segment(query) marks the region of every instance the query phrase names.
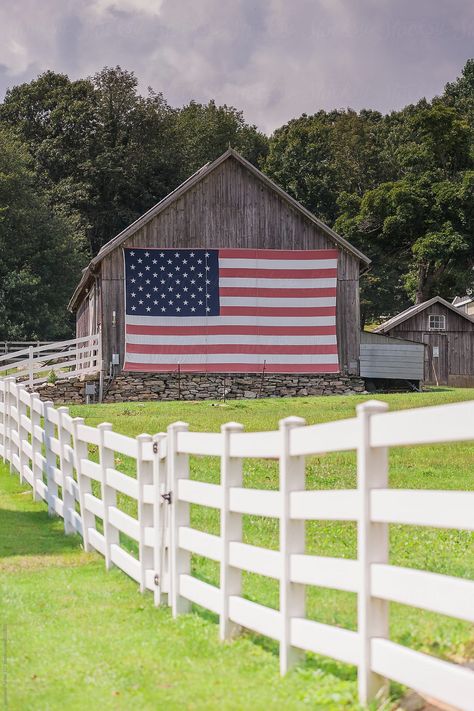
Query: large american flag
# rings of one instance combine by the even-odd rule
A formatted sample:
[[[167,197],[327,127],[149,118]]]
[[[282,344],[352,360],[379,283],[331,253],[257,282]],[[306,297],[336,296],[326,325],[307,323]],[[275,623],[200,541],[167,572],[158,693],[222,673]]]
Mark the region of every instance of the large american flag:
[[[330,373],[339,371],[336,331],[337,250],[195,249],[156,249],[128,248],[124,250],[125,270],[125,371],[164,371],[177,370],[201,372],[239,372]]]

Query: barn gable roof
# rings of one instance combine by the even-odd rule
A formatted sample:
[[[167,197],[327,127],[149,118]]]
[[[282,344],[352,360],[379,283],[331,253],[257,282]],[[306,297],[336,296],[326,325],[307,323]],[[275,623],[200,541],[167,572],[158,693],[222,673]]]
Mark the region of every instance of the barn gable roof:
[[[104,245],[83,271],[81,279],[70,301],[68,308],[73,310],[83,289],[91,277],[97,265],[111,252],[117,248],[131,236],[209,174],[229,158],[235,159],[269,188],[275,192],[293,208],[302,214],[321,229],[336,244],[350,253],[366,266],[370,264],[371,260],[309,211],[268,177],[233,149],[229,148],[218,158],[202,167],[175,189],[116,236]]]
[[[439,303],[451,310],[457,315],[462,317],[474,325],[474,319],[451,304],[440,296],[436,296],[420,304],[415,304],[404,311],[386,321],[376,328],[374,329],[374,333],[378,333],[383,334],[397,326],[417,314],[432,306],[434,303]]]

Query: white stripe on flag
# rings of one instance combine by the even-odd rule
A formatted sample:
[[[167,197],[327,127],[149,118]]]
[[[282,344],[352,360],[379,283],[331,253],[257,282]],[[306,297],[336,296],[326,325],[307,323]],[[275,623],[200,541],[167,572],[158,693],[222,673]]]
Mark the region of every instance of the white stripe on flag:
[[[250,306],[266,308],[285,307],[298,307],[302,308],[307,307],[328,307],[336,305],[336,297],[320,297],[310,298],[306,297],[292,298],[268,298],[257,296],[253,297],[235,296],[220,296],[220,306]]]
[[[293,289],[296,288],[335,288],[337,284],[336,277],[325,278],[303,279],[288,279],[268,278],[263,276],[258,278],[224,277],[220,277],[219,282],[220,287],[235,287],[258,288],[258,286],[265,288]]]
[[[219,258],[219,268],[244,269],[267,269],[290,270],[306,270],[337,269],[337,259],[331,259],[312,260],[282,259],[278,260],[260,258],[253,259]]]
[[[263,366],[264,360],[268,364],[338,364],[338,354],[312,354],[308,355],[290,354],[241,354],[237,353],[225,354],[163,354],[127,353],[126,360],[131,363],[141,363],[145,364],[174,362],[179,363],[197,363],[201,364],[226,363],[243,363],[262,364]]]
[[[169,345],[225,344],[266,345],[336,345],[336,335],[279,336],[226,334],[220,335],[192,335],[186,336],[174,335],[172,336],[162,335],[126,334],[126,342],[130,344]]]
[[[335,326],[336,321],[335,316],[283,317],[255,316],[250,317],[246,316],[194,317],[175,317],[135,316],[126,315],[126,323],[133,325],[166,326],[196,326],[194,327],[213,325],[232,325],[275,326]]]

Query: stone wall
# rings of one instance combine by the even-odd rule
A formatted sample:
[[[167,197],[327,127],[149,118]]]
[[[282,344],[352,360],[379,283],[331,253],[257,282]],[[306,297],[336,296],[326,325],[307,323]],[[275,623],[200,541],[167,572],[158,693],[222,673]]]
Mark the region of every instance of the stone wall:
[[[276,397],[291,397],[313,395],[351,394],[365,392],[364,381],[358,377],[326,374],[322,375],[314,375],[266,374],[262,381],[261,374],[248,374],[236,375],[183,373],[178,380],[178,373],[165,373],[155,374],[141,373],[127,374],[123,373],[117,376],[108,387],[104,388],[104,402],[150,401],[155,400],[165,401],[178,400],[219,400],[224,398],[224,389],[226,399],[248,399]],[[43,400],[49,400],[57,404],[80,404],[85,402],[85,382],[96,382],[97,393],[99,385],[97,376],[90,375],[80,378],[73,378],[52,383],[45,383],[35,388]]]
[[[52,401],[55,405],[74,404],[82,404],[86,401],[85,392],[85,388],[86,382],[95,382],[97,395],[99,391],[99,380],[98,375],[91,375],[83,376],[57,381],[55,384],[47,382],[34,387],[34,391],[38,393],[43,401]]]
[[[264,378],[259,374],[246,374],[238,375],[181,373],[179,380],[177,373],[143,374],[123,374],[117,376],[106,393],[104,401],[109,402],[156,400],[218,400],[223,398],[225,393],[226,399],[247,399],[261,397],[290,397],[312,395],[348,394],[364,392],[365,386],[362,379],[353,376],[331,375],[307,375],[267,374]]]

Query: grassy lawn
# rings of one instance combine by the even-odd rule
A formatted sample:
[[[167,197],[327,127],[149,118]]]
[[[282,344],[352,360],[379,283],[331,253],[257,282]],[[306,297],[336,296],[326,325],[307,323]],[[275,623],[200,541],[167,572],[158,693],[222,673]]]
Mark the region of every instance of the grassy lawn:
[[[219,709],[357,709],[355,668],[308,654],[307,661],[281,680],[278,675],[277,644],[248,633],[230,644],[219,644],[214,615],[201,611],[172,621],[168,609],[154,609],[151,594],[140,595],[136,584],[117,569],[105,574],[102,558],[82,551],[79,537],[64,537],[61,521],[49,519],[42,504],[33,503],[30,494],[0,464],[0,611],[7,633],[8,709],[16,709]],[[244,423],[246,430],[275,429],[280,418],[293,414],[304,416],[309,424],[353,416],[355,405],[368,397],[352,396],[213,403],[133,403],[72,407],[71,414],[84,416],[88,425],[110,420],[117,431],[130,435],[159,432],[176,419],[186,420],[193,430],[217,431],[223,422],[234,420]],[[395,564],[474,579],[474,535],[464,532],[404,526],[390,526],[390,561]],[[474,489],[474,443],[391,450],[390,459],[390,486],[404,488]],[[448,659],[460,661],[474,658],[473,628],[460,621],[392,603],[390,610],[391,637],[400,643]],[[356,556],[356,531],[353,523],[316,522],[307,524],[307,551],[315,554],[351,558]],[[307,489],[346,488],[355,486],[355,455],[339,453],[307,459]],[[308,615],[313,619],[354,629],[356,624],[356,600],[353,594],[318,588],[308,588]],[[474,390],[437,389],[421,394],[382,396],[392,409],[432,405],[474,398]],[[278,546],[278,523],[270,519],[246,516],[244,520],[244,541],[273,548]],[[250,599],[278,608],[278,583],[261,576],[244,573],[244,594]],[[245,486],[273,489],[277,488],[277,463],[248,460],[244,468]],[[214,457],[191,457],[192,478],[218,483],[220,462]],[[192,506],[192,523],[199,529],[216,533],[219,525],[219,513],[204,507]],[[214,584],[218,581],[218,564],[193,556],[194,574]],[[118,455],[115,467],[133,475],[132,461]],[[123,496],[119,507],[134,515],[134,503]],[[391,687],[396,697],[401,691],[395,686]],[[132,542],[122,541],[133,552]]]

